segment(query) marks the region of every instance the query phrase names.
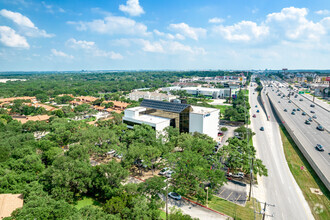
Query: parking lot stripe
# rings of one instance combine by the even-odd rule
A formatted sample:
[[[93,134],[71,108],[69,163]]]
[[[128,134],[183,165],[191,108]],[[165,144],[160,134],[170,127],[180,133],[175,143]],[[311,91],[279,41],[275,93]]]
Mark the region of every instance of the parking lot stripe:
[[[225,190],[224,188],[220,193],[219,195],[221,195]]]
[[[226,199],[227,201],[228,199],[232,194],[234,192],[231,192]]]
[[[236,202],[237,202],[241,195],[239,195],[235,201]]]

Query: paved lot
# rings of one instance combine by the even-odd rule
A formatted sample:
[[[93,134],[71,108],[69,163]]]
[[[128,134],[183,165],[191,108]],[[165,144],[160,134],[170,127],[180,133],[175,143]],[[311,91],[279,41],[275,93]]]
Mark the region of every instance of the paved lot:
[[[224,199],[235,203],[239,205],[245,206],[246,201],[247,197],[247,188],[246,184],[234,181],[228,181],[228,183],[222,187],[216,195],[217,196]]]

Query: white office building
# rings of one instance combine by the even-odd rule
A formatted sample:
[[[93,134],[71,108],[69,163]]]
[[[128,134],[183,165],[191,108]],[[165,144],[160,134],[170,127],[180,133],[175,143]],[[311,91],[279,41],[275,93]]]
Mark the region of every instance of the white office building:
[[[174,103],[151,100],[146,100],[145,98],[142,102],[140,107],[137,107],[126,109],[124,113],[123,122],[126,123],[129,128],[131,128],[136,124],[147,124],[154,128],[158,132],[162,132],[166,127],[170,126],[178,128],[182,132],[192,133],[197,132],[208,135],[214,139],[218,136],[218,130],[219,116],[220,110],[213,108],[208,108],[179,103]]]
[[[162,88],[162,91],[171,92],[169,91],[185,90],[188,94],[197,96],[198,95],[202,95],[214,98],[215,99],[223,99],[227,97],[229,97],[233,96],[231,95],[236,93],[237,89],[225,88],[215,88],[195,87],[186,87],[172,86],[174,87],[170,87]]]

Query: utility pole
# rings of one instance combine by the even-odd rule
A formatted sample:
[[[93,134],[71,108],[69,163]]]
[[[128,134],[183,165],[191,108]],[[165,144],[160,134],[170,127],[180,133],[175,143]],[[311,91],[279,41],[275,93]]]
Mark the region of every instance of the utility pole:
[[[274,217],[274,214],[270,215],[266,214],[266,208],[267,206],[271,206],[275,207],[275,205],[267,203],[268,202],[264,202],[256,201],[259,203],[264,203],[264,207],[260,212],[256,212],[254,213],[261,214],[262,214],[262,220],[266,220],[265,219],[266,216],[270,217]]]
[[[166,185],[166,220],[168,220],[168,180],[167,178]]]
[[[252,188],[253,180],[253,167],[254,159],[253,157],[251,162],[250,177],[250,187],[248,201],[250,201],[251,197]]]

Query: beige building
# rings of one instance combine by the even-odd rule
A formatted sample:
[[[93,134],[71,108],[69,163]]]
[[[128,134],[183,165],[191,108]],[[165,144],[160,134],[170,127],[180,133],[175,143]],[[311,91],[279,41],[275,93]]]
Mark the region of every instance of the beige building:
[[[23,206],[23,194],[0,194],[0,220],[6,217],[10,217],[12,212],[18,208],[22,208]]]
[[[132,100],[137,101],[141,98],[143,99],[147,99],[161,101],[169,101],[176,99],[177,97],[173,95],[170,95],[162,93],[154,92],[134,91],[129,94],[129,98]]]

